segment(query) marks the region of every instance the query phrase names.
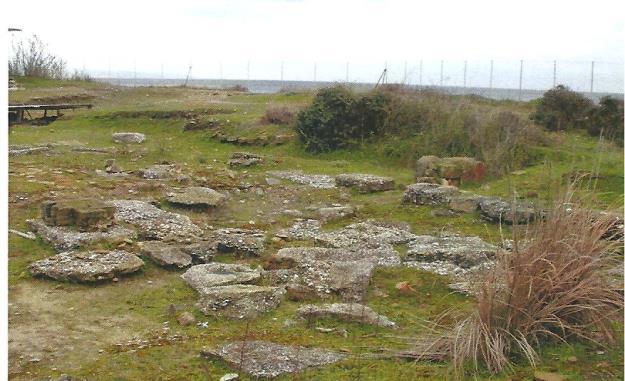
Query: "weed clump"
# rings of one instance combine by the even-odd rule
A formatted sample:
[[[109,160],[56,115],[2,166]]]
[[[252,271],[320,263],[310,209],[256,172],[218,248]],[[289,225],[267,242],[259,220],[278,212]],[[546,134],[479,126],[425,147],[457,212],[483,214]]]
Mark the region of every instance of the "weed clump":
[[[260,120],[260,124],[279,124],[287,125],[292,123],[295,118],[295,114],[292,109],[282,106],[271,106],[267,108],[265,113]]]
[[[609,270],[619,266],[619,259],[615,252],[620,243],[604,239],[613,227],[614,219],[599,217],[595,212],[585,209],[571,209],[567,203],[560,203],[548,215],[546,219],[529,228],[524,240],[516,239],[511,253],[502,255],[499,265],[478,286],[477,309],[474,314],[456,325],[450,346],[456,369],[461,369],[466,362],[483,363],[490,371],[499,372],[509,366],[511,356],[520,355],[534,365],[539,360],[535,350],[540,344],[550,341],[568,342],[578,340],[604,345],[614,344],[617,340],[614,322],[622,317],[623,303],[622,286],[615,286],[608,276]]]

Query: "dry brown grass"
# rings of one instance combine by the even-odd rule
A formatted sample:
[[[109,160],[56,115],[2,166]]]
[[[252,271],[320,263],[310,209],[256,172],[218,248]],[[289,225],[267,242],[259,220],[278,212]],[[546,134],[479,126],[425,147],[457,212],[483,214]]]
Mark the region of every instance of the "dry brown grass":
[[[492,371],[499,372],[510,365],[510,354],[523,355],[533,366],[538,360],[535,349],[538,344],[550,341],[568,342],[578,340],[608,346],[615,343],[615,322],[621,319],[623,307],[622,285],[616,286],[609,280],[608,271],[621,265],[622,257],[615,254],[621,242],[603,239],[613,226],[614,218],[598,216],[595,212],[585,209],[570,209],[567,202],[562,202],[553,209],[544,220],[528,228],[523,240],[516,239],[512,252],[502,255],[499,266],[486,277],[477,297],[477,309],[474,314],[457,324],[450,344],[450,348],[456,370],[461,371],[466,363],[483,364]]]
[[[291,124],[294,120],[296,113],[290,108],[283,106],[269,106],[260,121],[260,124]]]

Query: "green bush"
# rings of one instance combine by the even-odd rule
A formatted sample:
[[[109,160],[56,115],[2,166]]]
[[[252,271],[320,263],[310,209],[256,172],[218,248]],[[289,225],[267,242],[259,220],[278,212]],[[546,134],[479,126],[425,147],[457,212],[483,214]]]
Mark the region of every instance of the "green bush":
[[[624,122],[624,102],[609,96],[601,98],[599,105],[591,110],[589,113],[588,124],[588,131],[591,136],[598,136],[602,134],[608,139],[615,141],[618,145],[623,146]]]
[[[320,90],[309,107],[300,112],[297,117],[297,133],[306,150],[312,152],[325,152],[361,144],[382,133],[387,120],[390,97],[382,92],[373,92],[358,96],[344,86],[336,86]]]
[[[559,131],[576,128],[585,128],[588,122],[587,117],[589,112],[594,107],[592,101],[581,94],[573,91],[563,85],[558,85],[544,94],[542,98],[538,99],[536,110],[530,117],[533,121],[547,129],[553,131]]]

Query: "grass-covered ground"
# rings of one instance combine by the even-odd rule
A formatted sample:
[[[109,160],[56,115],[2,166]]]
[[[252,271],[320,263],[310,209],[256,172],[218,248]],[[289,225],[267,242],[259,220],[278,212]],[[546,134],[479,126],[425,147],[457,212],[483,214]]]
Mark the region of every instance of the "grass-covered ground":
[[[169,188],[184,186],[173,181],[158,185],[132,177],[113,180],[96,175],[95,169],[103,169],[106,159],[112,158],[126,171],[138,170],[162,160],[178,163],[195,181],[232,194],[224,208],[206,213],[183,211],[201,225],[254,227],[273,232],[290,224],[293,220],[273,213],[285,208],[304,210],[308,206],[348,203],[358,208],[355,216],[326,225],[326,230],[367,218],[409,223],[415,233],[430,234],[445,231],[478,236],[494,243],[510,233],[509,228],[486,223],[476,215],[439,216],[432,208],[400,205],[403,186],[413,182],[413,167],[369,147],[316,155],[304,152],[298,142],[276,145],[242,147],[217,141],[210,130],[184,132],[185,118],[167,116],[166,111],[212,110],[203,116],[219,121],[221,130],[231,135],[250,136],[292,132],[292,126],[259,125],[259,120],[268,106],[279,104],[298,110],[313,98],[311,93],[252,94],[189,88],[122,88],[93,82],[49,81],[19,77],[18,84],[26,89],[9,92],[10,103],[67,101],[94,103],[95,109],[70,111],[53,123],[44,126],[22,125],[10,127],[9,144],[60,144],[57,155],[30,155],[10,158],[9,189],[9,224],[11,229],[26,230],[25,220],[39,215],[39,203],[49,198],[75,197],[162,199]],[[10,234],[9,239],[9,357],[11,377],[17,380],[42,379],[64,373],[93,380],[195,380],[216,379],[232,370],[223,363],[198,358],[200,348],[235,339],[265,339],[279,343],[307,345],[337,350],[350,354],[348,361],[286,377],[282,379],[348,380],[352,379],[375,380],[451,379],[450,365],[371,357],[407,347],[406,339],[426,332],[427,323],[451,308],[462,312],[472,308],[472,299],[450,292],[446,278],[407,268],[377,270],[367,293],[367,304],[398,323],[399,329],[391,330],[325,320],[317,326],[346,328],[347,337],[334,333],[322,333],[301,323],[286,327],[283,322],[291,318],[299,303],[287,300],[276,310],[247,323],[203,316],[194,306],[196,295],[179,277],[180,272],[164,270],[147,261],[143,272],[115,283],[91,286],[34,279],[25,270],[29,263],[53,254],[53,249],[39,240],[33,241]],[[593,207],[623,211],[623,150],[579,133],[551,134],[549,144],[531,148],[536,158],[532,165],[506,176],[463,187],[481,194],[551,199],[566,185],[571,173],[596,173],[592,186],[599,196]],[[538,368],[570,376],[571,380],[622,379],[623,348],[608,350],[582,345],[550,345],[539,349],[542,360]],[[336,189],[322,191],[288,184],[267,188],[264,179],[266,170],[300,169],[305,172],[332,174],[358,172],[392,176],[398,185],[395,191],[364,195]],[[70,146],[113,147],[111,133],[126,131],[146,133],[146,144],[118,148],[116,156],[71,152]],[[262,166],[236,170],[229,169],[226,163],[232,153],[244,150],[265,156]],[[522,361],[507,374],[493,375],[480,369],[474,374],[477,379],[532,380],[533,369]],[[191,311],[208,328],[178,326],[171,308],[180,311]],[[512,102],[490,102],[477,99],[481,106],[529,113],[531,106]],[[264,195],[231,191],[244,182],[266,188]],[[409,281],[418,292],[407,296],[395,290],[396,282]],[[273,254],[282,246],[269,240],[263,257]],[[142,348],[126,344],[135,337],[149,342]],[[263,258],[245,260],[257,265]],[[226,256],[219,260],[236,260]]]

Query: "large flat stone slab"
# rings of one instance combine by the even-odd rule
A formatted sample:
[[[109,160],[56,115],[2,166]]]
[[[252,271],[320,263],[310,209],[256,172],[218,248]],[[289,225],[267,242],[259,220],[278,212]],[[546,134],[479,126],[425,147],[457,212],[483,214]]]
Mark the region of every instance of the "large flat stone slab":
[[[257,256],[261,254],[264,249],[265,232],[259,230],[232,228],[226,228],[222,229],[219,229],[213,232],[211,239],[216,242],[218,251],[226,253],[232,253],[240,255],[253,256]]]
[[[480,212],[483,218],[492,222],[500,222],[508,224],[518,223],[519,224],[526,224],[536,219],[540,216],[540,212],[536,211],[531,205],[523,203],[512,204],[502,200],[497,197],[481,197],[478,203]]]
[[[334,177],[328,175],[310,174],[305,174],[300,170],[294,170],[292,171],[271,171],[267,172],[268,175],[274,177],[291,181],[302,185],[306,185],[315,188],[325,189],[336,188],[336,183]]]
[[[339,296],[345,300],[354,301],[361,301],[365,291],[370,281],[373,270],[378,266],[392,266],[401,264],[398,253],[389,246],[375,248],[364,248],[350,250],[343,248],[318,248],[313,247],[287,248],[279,250],[276,256],[277,260],[289,265],[288,269],[275,271],[278,281],[299,293],[310,293],[322,298],[328,297],[334,294]]]
[[[235,284],[231,285],[211,287],[202,290],[197,306],[204,314],[239,319],[251,318],[272,310],[278,307],[282,300],[286,292],[285,288],[263,286]]]
[[[87,252],[67,252],[58,254],[33,263],[28,268],[30,272],[33,276],[46,277],[61,281],[90,282],[94,282],[110,280],[116,277],[136,272],[143,266],[144,262],[134,254],[122,251],[111,251],[103,253],[91,251]]]
[[[499,250],[497,246],[488,243],[477,237],[453,236],[455,235],[437,237],[424,235],[417,237],[408,243],[408,249],[405,255],[405,261],[432,262],[436,262],[440,261],[447,262],[466,269],[472,267],[480,265],[488,261],[493,260]]]
[[[147,202],[135,200],[116,200],[112,202],[116,208],[115,218],[124,222],[135,226],[141,238],[149,240],[182,241],[196,241],[203,233],[201,229],[190,220],[187,216],[162,210]]]
[[[222,286],[236,284],[244,284],[257,283],[261,277],[261,273],[259,269],[253,269],[246,265],[217,263],[203,264],[194,266],[187,270],[181,277],[187,284],[200,293],[205,293],[210,287]]]
[[[78,200],[71,200],[49,201],[42,203],[41,208],[42,219],[47,225],[54,226],[72,226],[81,231],[103,231],[113,224],[115,210],[114,206],[99,200],[91,199],[82,199]]]
[[[41,220],[27,220],[26,222],[31,231],[35,232],[39,237],[53,246],[57,252],[70,250],[98,242],[116,243],[128,239],[134,239],[137,234],[133,231],[118,225],[114,225],[106,231],[86,232],[81,232],[66,226],[49,226]]]
[[[377,176],[369,174],[349,173],[351,174],[340,174],[335,177],[336,184],[340,186],[354,188],[363,193],[377,192],[391,190],[396,186],[393,178],[389,177]]]
[[[408,231],[397,227],[385,226],[371,222],[362,222],[349,225],[342,229],[330,232],[319,233],[314,237],[317,242],[328,246],[335,247],[376,246],[383,244],[405,244],[416,236]]]
[[[209,358],[216,357],[224,360],[232,366],[245,372],[254,377],[262,377],[273,378],[284,374],[295,373],[310,368],[331,364],[341,360],[346,356],[342,354],[322,349],[297,346],[287,346],[264,341],[238,341],[224,344],[215,348],[206,349],[202,351],[202,355]]]
[[[206,208],[219,206],[226,200],[226,196],[210,188],[204,187],[188,187],[181,191],[174,194],[166,199],[169,202],[180,206],[197,207]]]
[[[388,317],[379,314],[369,307],[362,304],[354,303],[332,303],[334,304],[310,305],[306,305],[299,307],[296,313],[297,317],[304,319],[308,321],[323,318],[332,318],[348,322],[355,322],[389,328],[397,328],[396,322],[391,321]]]
[[[172,245],[159,241],[148,241],[142,243],[141,249],[141,253],[149,258],[157,264],[164,267],[173,268],[184,268],[189,266],[193,263],[192,256],[182,250],[182,247],[177,245]]]
[[[145,134],[141,133],[131,132],[120,132],[118,133],[113,133],[112,138],[115,143],[130,144],[139,144],[144,142],[146,138]]]
[[[451,186],[447,186],[429,183],[415,183],[407,186],[403,196],[403,203],[410,203],[420,205],[447,206],[450,202],[452,198],[460,194],[459,190],[455,187]]]

